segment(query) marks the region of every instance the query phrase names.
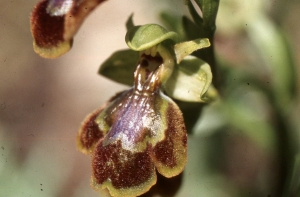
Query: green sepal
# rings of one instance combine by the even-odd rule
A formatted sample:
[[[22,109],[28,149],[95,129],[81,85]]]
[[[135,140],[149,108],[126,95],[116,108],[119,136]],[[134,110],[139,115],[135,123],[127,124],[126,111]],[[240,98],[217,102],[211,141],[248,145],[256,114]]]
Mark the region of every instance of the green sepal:
[[[177,33],[170,31],[168,31],[164,28],[159,25],[155,24],[148,24],[146,25],[140,26],[136,26],[130,29],[127,33],[125,37],[125,40],[129,48],[135,51],[142,51],[146,49],[150,48],[168,39],[174,41],[175,44],[178,41],[179,37]]]
[[[114,52],[107,60],[102,63],[100,67],[98,72],[99,74],[119,83],[131,86],[133,85],[134,77],[134,73],[139,57],[139,52],[133,51],[129,49],[127,50],[122,50]]]
[[[176,65],[171,76],[168,80],[165,85],[165,90],[169,96],[182,101],[191,102],[206,102],[209,100],[205,94],[209,88],[211,84],[212,80],[212,75],[210,67],[207,63],[193,56],[188,56],[180,62],[182,63]]]
[[[126,30],[128,31],[134,27],[133,18],[133,14],[131,14],[127,20],[126,23]]]
[[[210,45],[209,39],[205,38],[199,38],[201,39],[197,39],[180,43],[176,44],[174,47],[174,49],[176,57],[177,63],[179,63],[183,60],[182,59],[191,54],[195,51],[204,48],[209,47]]]

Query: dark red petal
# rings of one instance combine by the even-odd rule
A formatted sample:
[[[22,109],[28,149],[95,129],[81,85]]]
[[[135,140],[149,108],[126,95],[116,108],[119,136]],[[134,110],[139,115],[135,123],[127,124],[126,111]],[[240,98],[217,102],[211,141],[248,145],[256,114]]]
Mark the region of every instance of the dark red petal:
[[[55,58],[60,56],[70,50],[73,41],[73,37],[76,33],[84,20],[89,13],[96,8],[96,7],[105,0],[84,0],[80,1],[76,0],[43,0],[37,4],[32,12],[30,21],[31,25],[31,30],[34,41],[33,45],[36,53],[45,58]]]
[[[48,0],[43,0],[36,5],[34,10],[32,13],[31,21],[33,38],[34,37],[35,38],[35,42],[37,46],[42,46],[47,48],[49,47],[58,45],[59,42],[63,42],[64,24],[64,17],[62,16],[50,16],[47,12]]]
[[[133,152],[123,149],[120,140],[115,142],[105,146],[103,146],[102,141],[98,143],[93,154],[92,163],[93,172],[92,181],[92,185],[96,190],[101,189],[107,188],[112,196],[135,196],[140,195],[144,193],[150,189],[156,182],[156,174],[154,165],[149,155],[150,145],[142,152]]]
[[[107,106],[108,106],[118,98],[118,96],[122,94],[124,92],[120,92],[114,96],[106,103],[98,109],[93,112],[86,117],[82,123],[82,124],[78,132],[77,141],[77,146],[80,151],[86,154],[90,154],[93,150],[96,144],[100,139],[104,137],[110,128],[110,122],[105,120],[105,118],[109,112],[108,110],[107,112]]]
[[[164,116],[167,126],[165,131],[165,136],[163,140],[159,142],[153,147],[151,156],[154,162],[157,169],[163,176],[168,177],[172,177],[177,175],[182,172],[184,168],[187,161],[187,135],[185,126],[182,114],[179,108],[174,102],[170,100]]]
[[[49,1],[47,0],[43,0],[36,5],[32,13],[31,18],[31,30],[34,40],[34,48],[37,53],[43,57],[50,58],[54,58],[60,54],[65,52],[70,49],[72,40],[64,40],[64,34],[65,28],[64,30],[65,16],[52,16],[47,12],[47,8]]]
[[[101,131],[96,121],[97,116],[102,112],[106,105],[105,105],[95,111],[87,116],[83,122],[81,127],[79,130],[77,138],[77,146],[80,151],[86,154],[90,154],[93,150],[96,144],[100,139],[104,137],[105,131]]]

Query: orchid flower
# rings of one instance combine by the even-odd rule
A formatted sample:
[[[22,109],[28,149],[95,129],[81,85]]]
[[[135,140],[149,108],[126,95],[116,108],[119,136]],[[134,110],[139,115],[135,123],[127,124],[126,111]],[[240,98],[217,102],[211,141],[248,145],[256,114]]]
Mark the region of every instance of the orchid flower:
[[[92,171],[91,186],[96,190],[108,189],[111,196],[120,197],[128,197],[141,195],[148,191],[156,182],[158,173],[168,178],[178,175],[183,171],[187,161],[187,134],[182,113],[177,105],[171,98],[188,102],[205,102],[209,101],[214,89],[211,85],[212,77],[210,67],[205,61],[189,55],[194,51],[210,46],[209,40],[204,38],[180,43],[178,33],[168,31],[159,25],[151,24],[134,27],[131,16],[127,22],[128,31],[125,38],[129,49],[116,52],[102,64],[99,73],[104,76],[121,83],[131,85],[130,89],[117,94],[101,107],[86,117],[79,130],[77,138],[77,144],[79,151],[92,156]],[[55,58],[64,54],[71,48],[74,36],[88,14],[105,0],[43,0],[36,5],[31,16],[31,29],[34,40],[33,45],[35,51],[41,56],[47,58]]]
[[[34,39],[33,46],[36,53],[45,58],[56,58],[64,54],[69,51],[72,45],[74,36],[80,27],[86,17],[99,5],[106,0],[41,0],[35,7],[31,15],[30,23],[31,25],[31,32]]]
[[[118,94],[97,110],[88,116],[83,122],[78,134],[77,144],[81,152],[92,155],[92,168],[93,172],[91,184],[94,189],[99,190],[107,188],[112,196],[138,196],[148,191],[156,182],[157,178],[156,171],[166,177],[172,177],[181,173],[184,169],[187,159],[187,135],[182,114],[175,102],[166,94],[178,99],[195,102],[203,102],[207,100],[205,96],[211,82],[211,76],[210,67],[199,59],[192,57],[184,57],[195,50],[210,45],[207,39],[175,44],[178,36],[175,32],[169,32],[159,25],[153,24],[131,27],[126,36],[126,40],[131,51],[122,51],[108,59],[100,69],[100,73],[117,80],[127,78],[127,71],[121,74],[120,70],[126,70],[131,71],[134,67],[133,85],[130,89]],[[119,61],[126,55],[131,54],[130,58],[138,58],[133,65],[126,64],[135,61]],[[112,70],[119,74],[114,76]],[[138,56],[133,55],[138,52]]]

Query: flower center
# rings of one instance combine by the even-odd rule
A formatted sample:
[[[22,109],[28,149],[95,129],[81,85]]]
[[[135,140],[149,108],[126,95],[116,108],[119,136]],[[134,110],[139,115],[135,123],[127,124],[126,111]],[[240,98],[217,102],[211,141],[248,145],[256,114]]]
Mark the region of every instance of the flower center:
[[[174,64],[173,56],[171,54],[168,49],[166,49],[163,45],[159,44],[148,49],[142,52],[141,53],[139,63],[135,72],[135,79],[134,86],[136,94],[150,94],[156,92],[160,89],[162,84],[168,79],[171,74],[173,70]]]

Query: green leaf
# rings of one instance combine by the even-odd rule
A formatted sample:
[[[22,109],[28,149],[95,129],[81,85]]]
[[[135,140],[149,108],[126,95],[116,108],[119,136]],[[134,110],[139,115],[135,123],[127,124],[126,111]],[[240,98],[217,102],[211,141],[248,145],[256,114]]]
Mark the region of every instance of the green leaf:
[[[126,42],[129,48],[135,51],[142,51],[158,44],[164,41],[165,40],[169,39],[175,42],[176,43],[179,37],[177,33],[170,31],[168,31],[164,28],[156,24],[149,24],[141,26],[136,26],[130,29],[127,33],[125,37]]]
[[[203,25],[207,28],[212,32],[214,32],[216,28],[215,22],[216,20],[219,4],[219,0],[195,0],[196,4],[198,5],[201,10],[203,14],[203,18],[202,16],[203,21]]]
[[[183,16],[182,21],[183,30],[185,35],[186,35],[187,39],[187,40],[191,40],[201,37],[200,32],[201,34],[201,29],[193,22],[188,18],[185,16]]]
[[[188,4],[189,11],[194,21],[197,25],[197,26],[201,28],[203,23],[203,19],[202,18],[196,10],[194,6],[191,2],[191,0],[189,0],[187,6]]]
[[[287,109],[291,102],[295,94],[296,90],[295,84],[297,84],[296,79],[295,73],[297,73],[291,55],[290,49],[284,35],[265,15],[261,14],[257,15],[255,18],[251,18],[246,29],[251,40],[255,45],[257,49],[265,63],[269,66],[270,74],[272,82],[272,89],[276,103],[283,110]]]
[[[98,72],[99,74],[119,83],[131,86],[133,85],[134,77],[133,75],[139,58],[139,52],[134,51],[127,49],[129,50],[124,50],[118,51],[112,54],[106,61],[102,63]]]
[[[212,75],[210,67],[207,63],[193,56],[189,56],[182,60],[180,64],[176,65],[173,72],[171,76],[168,80],[165,85],[165,89],[168,95],[174,98],[182,101],[193,102],[205,102],[208,100],[205,96],[205,94],[209,88],[211,84],[212,80]]]

